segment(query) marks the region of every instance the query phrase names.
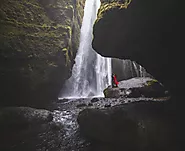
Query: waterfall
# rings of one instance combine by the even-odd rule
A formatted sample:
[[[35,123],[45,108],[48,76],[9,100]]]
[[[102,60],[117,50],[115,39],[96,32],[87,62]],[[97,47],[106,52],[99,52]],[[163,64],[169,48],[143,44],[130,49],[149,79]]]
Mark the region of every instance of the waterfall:
[[[126,80],[131,78],[138,77],[148,77],[152,78],[152,77],[141,65],[134,61],[115,58],[113,58],[111,59],[112,65],[112,72],[116,74],[117,76],[118,81]]]
[[[133,60],[132,64],[133,63],[134,68],[136,72],[137,77],[140,77],[140,70],[138,70],[138,68],[135,62]]]
[[[63,98],[75,98],[84,97],[82,98],[89,97],[102,97],[104,96],[103,91],[108,85],[111,85],[111,58],[105,58],[98,54],[92,49],[92,44],[91,46],[93,34],[92,36],[94,22],[97,16],[97,13],[100,6],[100,0],[86,0],[85,4],[83,21],[82,24],[80,38],[80,43],[75,60],[75,63],[72,70],[72,76],[67,80],[63,89],[58,99]]]
[[[146,72],[142,70],[145,68],[142,68],[142,66],[138,64],[137,64],[133,61],[132,61],[134,68],[136,72],[137,77],[144,77],[144,72]]]

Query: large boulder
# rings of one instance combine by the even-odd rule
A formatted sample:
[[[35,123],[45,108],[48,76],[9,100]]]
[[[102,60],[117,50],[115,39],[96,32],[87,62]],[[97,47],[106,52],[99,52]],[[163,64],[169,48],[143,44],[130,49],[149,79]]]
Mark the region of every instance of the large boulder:
[[[24,0],[2,0],[0,3],[0,73],[0,87],[1,91],[0,96],[1,100],[0,105],[24,105],[42,107],[52,99],[56,99],[65,80],[71,76],[71,69],[74,63],[74,59],[79,45],[80,29],[82,21],[84,4],[85,0],[30,0],[32,1]]]
[[[109,85],[106,89],[105,88],[103,92],[105,97],[108,98],[118,98],[122,95],[120,93],[120,89],[118,88],[113,88],[110,86]]]
[[[168,104],[168,102],[156,102],[150,101],[152,102],[139,101],[141,102],[136,102],[117,106],[106,109],[86,109],[80,112],[78,117],[78,121],[82,135],[89,139],[93,142],[99,142],[104,143],[108,145],[112,144],[114,146],[122,145],[122,149],[131,150],[136,151],[134,150],[145,151],[152,151],[156,150],[161,151],[167,150],[172,151],[177,149],[176,138],[175,123],[174,114],[169,114],[167,107],[164,111],[164,106]]]
[[[18,123],[20,122],[21,124],[21,120],[25,122],[31,123],[34,122],[37,124],[39,123],[50,122],[52,119],[52,112],[49,111],[44,109],[37,109],[29,107],[6,107],[1,109],[0,110],[0,117],[1,123],[4,123],[4,121],[10,121]]]
[[[113,86],[113,88],[109,86],[104,90],[104,94],[106,98],[112,98],[129,97],[135,98],[138,97],[152,97],[154,98],[159,97],[163,97],[170,96],[170,95],[163,85],[158,81],[155,79],[154,79],[147,77],[135,77],[137,78],[133,78],[126,80],[124,80],[119,82],[118,87],[114,88]]]
[[[47,110],[42,109],[38,109],[27,107],[7,107],[0,109],[0,124],[1,122],[0,128],[0,132],[3,132],[3,130],[7,130],[5,131],[6,133],[8,128],[8,131],[12,131],[23,130],[29,127],[30,126],[38,126],[42,124],[49,123],[53,118],[53,113]]]
[[[182,18],[184,17],[184,10],[182,6],[184,6],[184,1],[180,0],[178,2],[173,0],[162,0],[158,1],[154,0],[110,0],[102,0],[101,7],[98,14],[98,18],[94,26],[94,31],[93,48],[99,53],[104,56],[121,58],[124,59],[130,59],[136,62],[142,66],[153,76],[167,87],[173,95],[182,96],[183,85],[180,84],[183,78],[181,72],[182,74],[183,65],[182,60],[184,55],[182,54],[184,46],[183,38],[181,38],[183,34]]]

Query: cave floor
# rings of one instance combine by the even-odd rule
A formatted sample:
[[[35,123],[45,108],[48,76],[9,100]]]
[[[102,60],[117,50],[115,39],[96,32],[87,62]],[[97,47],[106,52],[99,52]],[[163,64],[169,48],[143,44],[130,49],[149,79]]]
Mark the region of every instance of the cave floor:
[[[93,100],[89,98],[83,99],[76,99],[66,100],[68,99],[54,101],[48,108],[53,114],[53,119],[51,122],[40,125],[31,126],[26,129],[14,130],[13,131],[8,128],[1,134],[0,147],[0,151],[80,151],[99,150],[94,146],[92,147],[90,143],[81,136],[80,135],[78,127],[77,118],[79,112],[86,108],[104,108],[117,105],[122,104],[138,101],[162,101],[168,98],[160,98],[156,99],[152,98],[122,98],[118,99],[102,98],[94,99],[94,101],[90,101]],[[91,149],[95,147],[97,149]]]

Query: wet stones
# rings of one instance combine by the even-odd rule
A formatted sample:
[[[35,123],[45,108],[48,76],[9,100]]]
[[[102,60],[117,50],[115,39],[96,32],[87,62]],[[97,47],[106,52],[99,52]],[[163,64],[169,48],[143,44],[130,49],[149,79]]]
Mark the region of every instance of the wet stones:
[[[84,103],[80,103],[82,104],[79,104],[75,107],[79,108],[86,107],[88,105]]]
[[[91,103],[94,103],[99,101],[99,99],[97,98],[93,98],[91,101]]]
[[[105,104],[104,106],[105,108],[110,107],[111,107],[111,104]]]

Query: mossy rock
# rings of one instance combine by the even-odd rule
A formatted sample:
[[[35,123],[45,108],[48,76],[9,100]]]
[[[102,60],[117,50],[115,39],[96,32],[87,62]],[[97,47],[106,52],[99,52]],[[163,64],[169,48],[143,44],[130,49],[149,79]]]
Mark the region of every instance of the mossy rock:
[[[107,98],[119,98],[120,96],[120,89],[118,88],[113,88],[110,86],[109,85],[106,89],[105,88],[103,92],[106,99]]]
[[[158,80],[154,79],[147,81],[146,84],[148,86],[152,86],[153,84],[157,84],[158,83],[159,84]]]
[[[109,11],[111,11],[111,10],[116,8],[119,9],[127,9],[127,8],[131,2],[133,0],[125,0],[121,1],[117,0],[108,0],[110,1],[104,0],[106,1],[102,0],[100,8],[98,12],[97,18],[96,21],[97,22],[103,18],[104,14]]]
[[[1,104],[7,105],[12,104],[32,105],[34,106],[46,104],[42,102],[52,101],[50,99],[56,99],[65,80],[70,77],[72,67],[74,63],[74,59],[77,51],[78,50],[80,30],[83,13],[84,1],[80,2],[78,0],[75,2],[72,0],[39,0],[41,1],[33,0],[3,0],[0,4],[0,72],[1,72],[0,76],[1,90],[3,90],[0,96],[2,99]]]

